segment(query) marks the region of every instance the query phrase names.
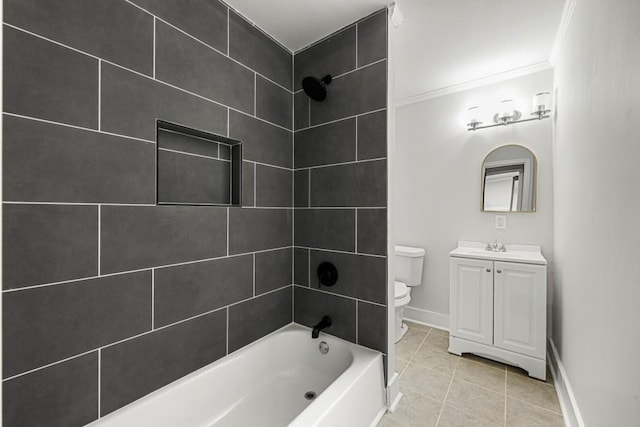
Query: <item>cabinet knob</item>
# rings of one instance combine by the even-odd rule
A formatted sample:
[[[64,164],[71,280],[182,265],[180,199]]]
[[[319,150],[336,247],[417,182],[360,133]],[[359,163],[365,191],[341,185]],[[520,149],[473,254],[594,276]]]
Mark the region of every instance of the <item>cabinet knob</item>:
[[[497,272],[499,274],[503,271],[499,269],[495,272]]]
[[[491,272],[491,269],[490,268],[486,268],[486,272]]]

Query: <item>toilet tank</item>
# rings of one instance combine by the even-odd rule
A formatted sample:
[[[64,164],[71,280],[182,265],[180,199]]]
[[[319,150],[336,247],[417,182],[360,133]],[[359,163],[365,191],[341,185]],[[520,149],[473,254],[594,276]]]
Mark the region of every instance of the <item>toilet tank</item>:
[[[395,280],[398,281],[403,282],[408,286],[417,286],[421,284],[423,266],[425,251],[423,248],[419,248],[406,246],[395,246]]]

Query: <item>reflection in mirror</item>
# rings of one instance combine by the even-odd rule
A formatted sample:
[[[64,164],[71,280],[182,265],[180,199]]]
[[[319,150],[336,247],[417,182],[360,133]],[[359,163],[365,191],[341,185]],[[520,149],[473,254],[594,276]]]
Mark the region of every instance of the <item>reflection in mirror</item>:
[[[514,212],[518,211],[527,212],[535,211],[536,197],[537,161],[535,156],[528,148],[518,145],[505,145],[495,149],[486,156],[482,166],[482,211],[501,212]]]

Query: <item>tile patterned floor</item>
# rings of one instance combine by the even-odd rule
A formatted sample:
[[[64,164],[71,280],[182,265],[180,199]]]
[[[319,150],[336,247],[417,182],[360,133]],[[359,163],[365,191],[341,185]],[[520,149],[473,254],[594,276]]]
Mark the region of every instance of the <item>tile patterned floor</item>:
[[[548,427],[565,426],[550,372],[547,372],[547,382],[530,378],[523,370],[471,355],[458,356],[448,353],[448,332],[417,324],[409,323],[409,330],[405,336],[396,346],[396,371],[400,373],[400,389],[404,396],[394,413],[387,413],[377,427],[437,426],[441,427],[510,426],[518,427],[543,426]]]

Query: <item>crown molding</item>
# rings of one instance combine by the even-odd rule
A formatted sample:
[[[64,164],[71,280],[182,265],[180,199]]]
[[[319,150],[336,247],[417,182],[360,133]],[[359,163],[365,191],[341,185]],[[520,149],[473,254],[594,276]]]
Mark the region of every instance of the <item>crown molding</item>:
[[[554,66],[556,65],[563,45],[567,35],[573,16],[577,2],[577,0],[566,0],[563,9],[563,11],[558,29],[554,41],[549,59],[549,62]]]
[[[493,74],[477,79],[441,88],[416,95],[395,100],[394,107],[398,107],[415,103],[463,91],[472,89],[507,80],[546,70],[551,69],[553,65],[548,61],[536,63],[506,71]]]

